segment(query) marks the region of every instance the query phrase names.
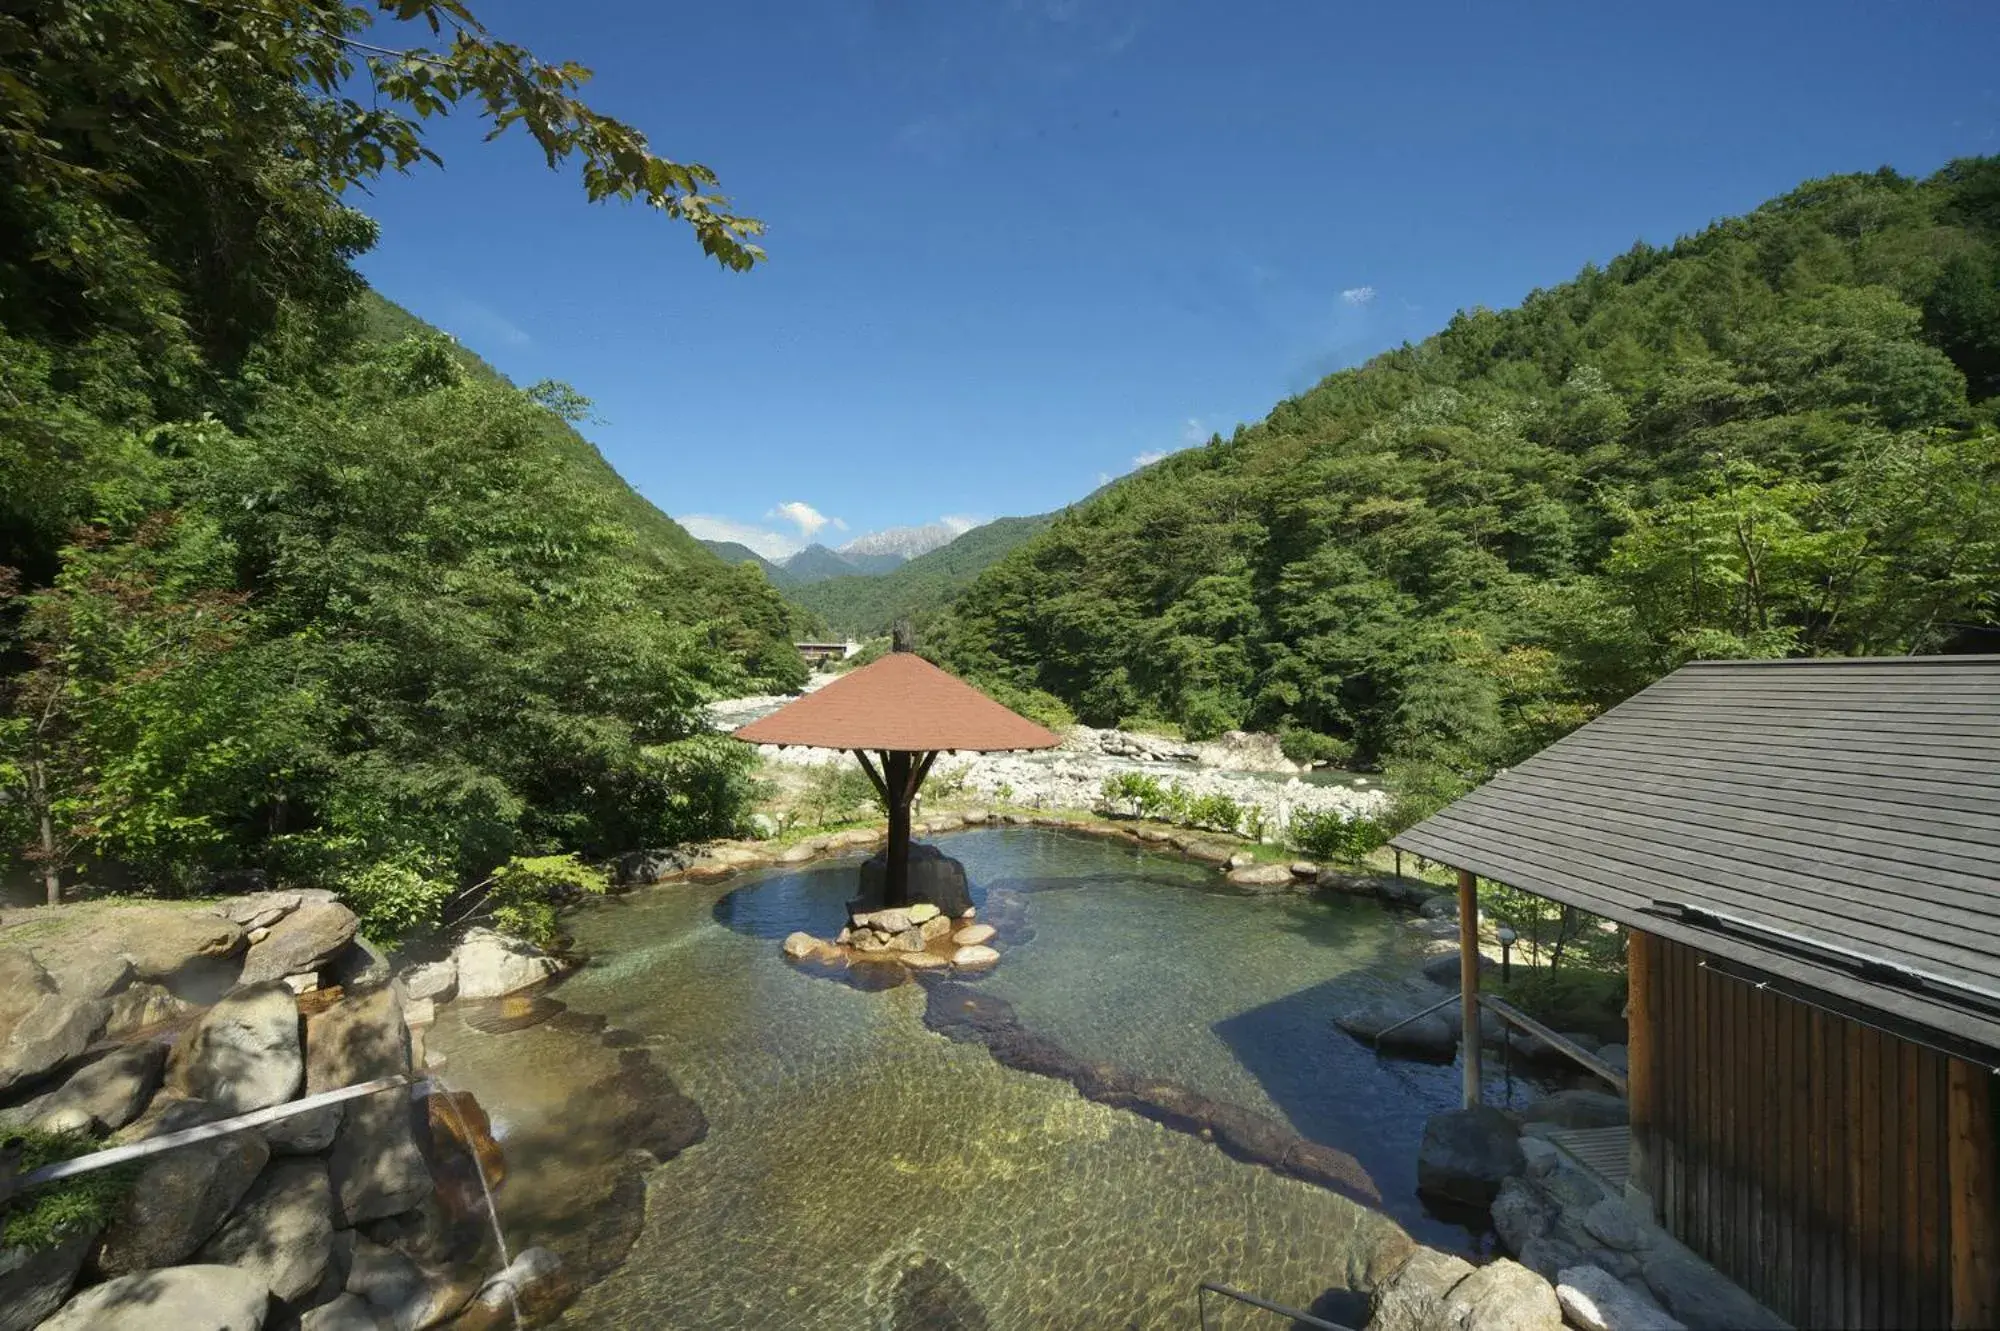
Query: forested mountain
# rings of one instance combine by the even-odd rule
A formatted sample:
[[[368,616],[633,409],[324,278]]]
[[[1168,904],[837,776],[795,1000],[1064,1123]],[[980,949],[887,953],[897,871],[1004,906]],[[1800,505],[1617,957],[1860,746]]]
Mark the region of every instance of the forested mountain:
[[[1093,724],[1146,715],[1178,720],[1195,736],[1243,725],[1283,730],[1293,752],[1426,764],[1429,776],[1473,777],[1524,755],[1688,658],[1947,650],[1962,627],[1994,623],[2000,561],[2000,159],[1963,160],[1921,183],[1885,171],[1820,180],[1664,249],[1644,245],[1506,311],[1465,311],[1438,335],[1329,378],[1230,439],[1178,454],[1084,502],[976,580],[933,636],[931,647],[961,671],[1059,695]]]
[[[730,564],[749,563],[755,565],[772,585],[783,588],[790,580],[783,566],[765,559],[747,546],[737,542],[701,539],[700,544],[711,553]]]
[[[248,866],[344,892],[379,930],[432,922],[443,902],[514,854],[618,849],[732,830],[747,789],[741,748],[706,732],[698,706],[713,693],[801,681],[786,607],[757,571],[720,562],[622,482],[572,426],[587,404],[561,384],[517,390],[451,342],[368,294],[352,263],[376,234],[347,191],[389,168],[430,161],[420,121],[462,100],[532,135],[552,162],[581,162],[590,196],[645,199],[731,268],[753,264],[756,223],[729,215],[707,169],[671,162],[570,94],[587,74],[489,38],[462,5],[416,0],[380,12],[452,38],[449,52],[405,55],[359,39],[376,11],[287,2],[248,7],[201,0],[53,0],[0,16],[0,707],[0,834],[54,885],[79,866],[111,865],[160,891],[200,885],[213,870]],[[374,84],[367,106],[343,95],[363,65]]]
[[[870,577],[835,577],[807,585],[788,587],[786,593],[792,601],[823,618],[834,631],[867,637],[886,633],[898,619],[907,618],[919,626],[927,623],[984,570],[1051,524],[1055,514],[1003,518],[966,531],[948,544],[914,558],[887,573]]]

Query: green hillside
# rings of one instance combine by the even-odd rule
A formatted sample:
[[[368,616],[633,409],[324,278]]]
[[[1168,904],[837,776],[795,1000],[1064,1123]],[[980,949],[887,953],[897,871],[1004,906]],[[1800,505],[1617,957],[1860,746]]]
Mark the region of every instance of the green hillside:
[[[837,577],[786,590],[793,601],[822,617],[834,631],[870,636],[886,633],[899,617],[921,623],[933,617],[988,567],[1049,526],[1055,514],[1000,519],[967,531],[948,544],[913,559],[882,575]]]
[[[1687,658],[1941,651],[1995,620],[2000,562],[2000,158],[1963,161],[1922,182],[1883,172],[1820,180],[1664,249],[1644,245],[1506,311],[1463,311],[1438,335],[1330,377],[1230,439],[1178,454],[1080,504],[975,580],[932,642],[961,671],[1055,693],[1093,724],[1146,714],[1179,721],[1195,736],[1243,725],[1282,731],[1294,752],[1429,764],[1432,772],[1470,778],[1524,755]]]
[[[790,583],[789,575],[782,566],[765,559],[747,546],[736,542],[701,539],[698,544],[728,564],[753,563],[770,583],[778,587],[784,587]]]

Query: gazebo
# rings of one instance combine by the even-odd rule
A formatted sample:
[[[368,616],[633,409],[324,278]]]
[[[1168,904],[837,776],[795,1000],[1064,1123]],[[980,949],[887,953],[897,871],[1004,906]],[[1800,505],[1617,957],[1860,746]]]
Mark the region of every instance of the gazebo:
[[[1031,750],[1057,747],[1061,738],[909,651],[898,650],[733,732],[735,738],[754,744],[835,749],[853,752],[881,796],[888,813],[883,906],[908,905],[911,805],[939,753]]]

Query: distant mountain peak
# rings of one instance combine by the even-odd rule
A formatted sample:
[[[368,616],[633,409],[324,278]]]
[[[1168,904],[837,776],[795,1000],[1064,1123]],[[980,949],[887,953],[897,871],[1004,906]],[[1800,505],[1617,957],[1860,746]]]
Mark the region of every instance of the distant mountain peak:
[[[839,547],[837,553],[843,556],[898,556],[902,560],[911,559],[947,545],[969,528],[964,525],[941,521],[917,526],[892,527],[866,534]]]

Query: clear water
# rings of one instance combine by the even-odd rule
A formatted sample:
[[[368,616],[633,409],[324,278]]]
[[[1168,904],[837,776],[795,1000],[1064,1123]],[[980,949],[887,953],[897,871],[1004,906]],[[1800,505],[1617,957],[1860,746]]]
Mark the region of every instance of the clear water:
[[[939,843],[966,864],[982,912],[1021,920],[998,968],[979,984],[1013,1003],[1022,1022],[1073,1050],[1271,1114],[1361,1160],[1385,1198],[1380,1211],[1229,1157],[1207,1142],[1082,1098],[1068,1083],[1000,1066],[981,1044],[954,1044],[923,1026],[924,989],[914,983],[874,993],[793,968],[776,943],[793,929],[832,934],[853,884],[854,860],[703,886],[653,888],[578,913],[571,927],[594,960],[558,991],[564,1004],[633,1033],[709,1118],[708,1139],[649,1174],[644,1221],[626,1264],[584,1294],[565,1324],[596,1327],[915,1327],[934,1324],[904,1273],[925,1260],[949,1269],[966,1327],[1193,1327],[1197,1282],[1215,1278],[1301,1308],[1354,1283],[1409,1232],[1425,1242],[1469,1250],[1473,1236],[1428,1216],[1414,1194],[1414,1159],[1425,1116],[1457,1102],[1457,1068],[1379,1059],[1329,1024],[1336,1010],[1404,982],[1421,953],[1403,919],[1368,902],[1237,895],[1210,869],[1096,839],[1022,828],[971,832]],[[617,1060],[589,1037],[543,1028],[482,1036],[448,1012],[431,1034],[453,1083],[479,1093],[516,1165],[502,1197],[512,1243],[605,1244],[609,1199],[621,1174],[618,1143],[590,1140],[606,1108],[576,1094]],[[1216,1327],[1278,1325],[1242,1310],[1211,1315]]]

